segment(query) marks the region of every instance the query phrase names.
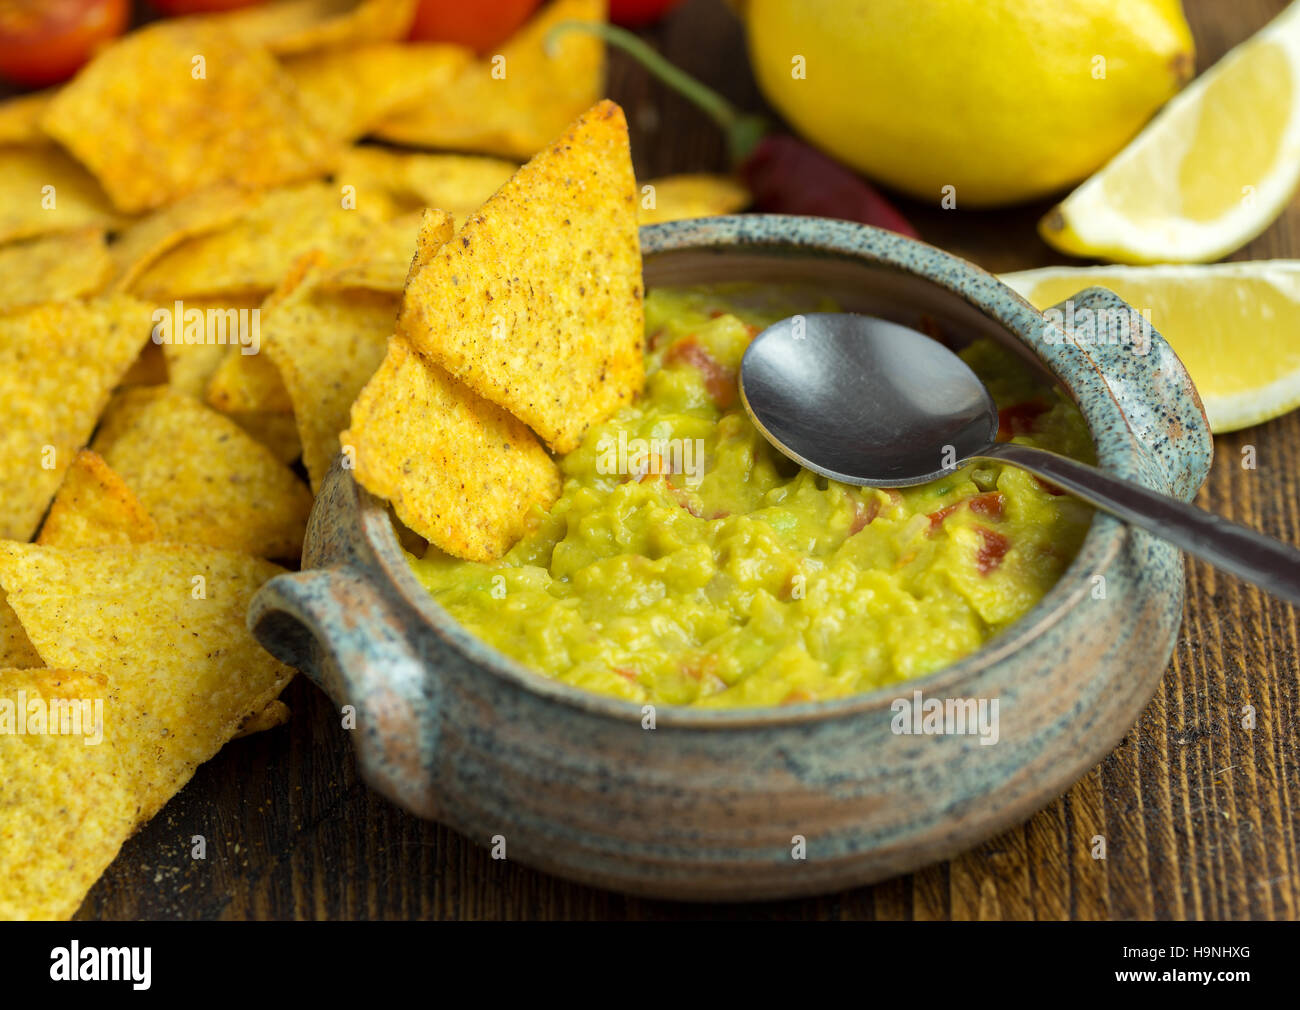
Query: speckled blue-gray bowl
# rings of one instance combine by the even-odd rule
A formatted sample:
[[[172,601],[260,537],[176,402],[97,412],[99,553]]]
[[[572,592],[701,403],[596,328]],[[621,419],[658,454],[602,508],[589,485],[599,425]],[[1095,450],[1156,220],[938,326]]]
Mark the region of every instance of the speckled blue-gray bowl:
[[[588,693],[537,675],[475,639],[447,616],[411,575],[384,508],[336,464],[311,515],[302,572],[276,577],[253,600],[249,624],[269,652],[304,671],[339,704],[355,705],[357,761],[372,788],[422,817],[442,820],[483,845],[504,844],[505,856],[571,878],[634,893],[701,900],[763,899],[831,891],[880,879],[956,853],[1027,817],[1059,794],[1114,747],[1152,695],[1170,657],[1183,605],[1183,558],[1170,545],[1099,515],[1066,575],[1028,615],[978,653],[927,677],[858,697],[778,708],[722,711],[660,707],[651,729],[638,705]],[[833,296],[845,307],[916,325],[923,314],[955,331],[989,335],[1020,349],[1072,393],[1089,423],[1103,468],[1186,500],[1194,496],[1209,467],[1213,447],[1200,402],[1182,364],[1160,337],[1126,341],[1127,306],[1111,293],[1093,288],[1074,297],[1074,319],[1109,319],[1111,342],[1056,326],[991,275],[938,249],[883,231],[831,220],[755,215],[681,222],[642,228],[646,286],[741,281],[800,285]],[[899,735],[892,731],[893,702],[920,690],[925,698],[998,700],[999,740],[986,746],[977,734]]]

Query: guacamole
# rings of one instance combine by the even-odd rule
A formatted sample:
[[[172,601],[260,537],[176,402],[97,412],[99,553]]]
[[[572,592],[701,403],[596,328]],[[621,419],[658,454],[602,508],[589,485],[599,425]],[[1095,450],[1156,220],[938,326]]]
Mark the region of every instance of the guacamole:
[[[796,466],[769,446],[739,404],[736,375],[744,349],[760,329],[799,310],[834,310],[834,306],[790,302],[754,289],[728,287],[654,290],[646,298],[647,380],[641,399],[587,432],[579,448],[562,458],[563,494],[549,512],[537,511],[534,528],[497,563],[483,565],[451,558],[434,549],[410,562],[417,577],[447,611],[474,634],[532,669],[579,687],[643,703],[718,706],[775,705],[850,695],[929,673],[975,651],[1033,606],[1056,581],[1077,551],[1091,518],[1090,509],[1012,467],[969,465],[934,483],[891,491],[838,484]],[[1091,441],[1075,405],[1034,379],[1018,357],[983,340],[962,351],[966,362],[985,380],[1001,411],[1001,436],[1091,460]]]

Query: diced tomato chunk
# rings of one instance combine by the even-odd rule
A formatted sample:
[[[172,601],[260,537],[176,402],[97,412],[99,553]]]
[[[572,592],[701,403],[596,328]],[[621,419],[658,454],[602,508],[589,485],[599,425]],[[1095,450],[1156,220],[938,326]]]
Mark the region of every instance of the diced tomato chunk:
[[[962,501],[955,502],[928,515],[930,526],[927,534],[932,537],[936,535],[947,517],[954,513],[964,505],[968,505],[972,512],[991,519],[1001,519],[1004,513],[1005,497],[1001,492],[987,492]]]
[[[981,544],[976,555],[976,566],[981,575],[987,575],[998,567],[1005,556],[1010,546],[1008,538],[999,532],[978,525],[974,527],[981,539]]]
[[[670,348],[665,359],[671,362],[680,361],[690,365],[702,373],[709,395],[719,407],[725,409],[733,404],[737,395],[736,378],[734,371],[722,365],[692,336],[679,341]]]
[[[1004,441],[1019,435],[1027,434],[1032,432],[1035,420],[1049,409],[1047,405],[1040,401],[1029,401],[1004,408],[999,411],[999,428],[997,438]]]
[[[947,517],[960,508],[963,502],[957,502],[929,514],[930,525],[927,535],[932,536],[936,535]]]
[[[986,492],[971,498],[969,503],[972,512],[993,519],[1001,519],[1004,513],[1005,497],[1001,492]]]
[[[849,536],[855,535],[868,525],[878,516],[880,509],[880,503],[878,498],[873,496],[870,502],[865,503],[854,499],[854,518],[850,528]]]

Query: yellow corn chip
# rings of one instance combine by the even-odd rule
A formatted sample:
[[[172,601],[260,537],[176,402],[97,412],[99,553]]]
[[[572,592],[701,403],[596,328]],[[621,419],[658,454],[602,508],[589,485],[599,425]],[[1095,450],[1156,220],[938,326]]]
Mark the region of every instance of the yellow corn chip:
[[[98,229],[85,229],[77,231],[45,236],[0,247],[0,315],[48,302],[64,301],[99,292],[108,281],[112,266],[103,231]]]
[[[237,553],[187,545],[149,544],[72,550],[11,543],[0,545],[0,581],[27,634],[48,667],[83,669],[110,678],[105,718],[115,746],[123,751],[127,782],[139,807],[138,822],[149,819],[239,728],[251,713],[263,711],[279,694],[294,672],[262,651],[244,625],[251,595],[268,579],[284,570],[272,563]]]
[[[551,52],[544,43],[551,28],[565,20],[603,22],[606,9],[605,0],[553,0],[495,53],[470,65],[445,89],[428,91],[408,111],[396,114],[378,125],[374,131],[377,136],[409,145],[491,153],[522,158],[530,157],[561,132],[567,124],[599,99],[603,90],[604,46],[598,38],[575,32],[560,36]]]
[[[226,358],[229,350],[227,346],[215,344],[171,344],[162,345],[160,349],[166,361],[166,382],[177,391],[201,400],[206,398],[207,387],[212,377]]]
[[[0,147],[0,243],[47,234],[89,228],[111,228],[120,220],[98,182],[79,165],[54,145],[45,144]]]
[[[229,184],[218,184],[187,196],[134,222],[118,234],[111,251],[114,269],[112,290],[127,291],[141,272],[165,253],[190,237],[218,230],[233,223],[253,206],[253,195],[248,191]]]
[[[231,350],[220,363],[208,385],[206,397],[209,404],[224,413],[291,413],[293,405],[280,373],[274,362],[264,354],[246,355]]]
[[[25,668],[42,667],[43,663],[28,639],[16,615],[8,605],[4,592],[0,588],[0,669]]]
[[[145,508],[113,469],[95,452],[83,449],[77,455],[68,471],[44,521],[37,543],[57,547],[92,547],[145,542],[158,539],[157,527]]]
[[[291,713],[287,705],[277,699],[273,701],[264,709],[248,717],[241,725],[234,738],[241,738],[275,728],[286,723],[290,717]]]
[[[264,335],[266,354],[275,363],[291,399],[312,489],[317,490],[339,448],[339,433],[348,426],[350,406],[384,359],[395,322],[399,299],[395,295],[365,291],[344,292],[319,288],[316,283],[325,268],[317,266],[315,272],[279,303],[268,316]]]
[[[294,558],[299,554],[312,499],[305,485],[267,449],[231,420],[185,395],[160,387],[130,391],[120,395],[92,446],[124,481],[155,520],[160,540],[233,549],[265,557]]]
[[[355,48],[334,48],[288,59],[284,65],[298,89],[300,101],[310,117],[325,134],[339,141],[356,140],[385,118],[419,100],[425,94],[442,90],[469,64],[474,55],[466,48],[451,45],[402,43],[379,43]]]
[[[639,224],[644,225],[675,220],[730,214],[742,210],[750,204],[752,196],[740,181],[730,176],[703,174],[682,174],[654,179],[640,185]]]
[[[55,88],[37,92],[8,99],[0,103],[0,145],[48,143],[48,139],[40,127],[40,121],[49,102],[56,93]]]
[[[209,20],[234,33],[245,43],[268,47],[272,51],[282,55],[307,52],[324,48],[373,42],[399,41],[408,37],[418,0],[287,0],[215,15]]]
[[[303,452],[295,417],[290,413],[258,412],[233,412],[226,415],[248,433],[252,438],[266,446],[279,461],[287,465],[291,464],[302,456]]]
[[[450,554],[476,561],[490,561],[500,556],[531,527],[534,506],[548,509],[560,494],[559,470],[532,433],[508,413],[480,398],[434,365],[423,360],[400,338],[394,338],[378,372],[365,387],[351,410],[351,428],[339,437],[345,449],[353,455],[356,479],[368,490],[390,502],[397,516],[412,530]]]
[[[397,330],[417,350],[484,397],[526,423],[559,454],[575,449],[586,429],[632,399],[643,385],[643,318],[641,264],[636,217],[636,194],[624,117],[619,106],[605,100],[588,111],[560,139],[521,168],[408,283]]]
[[[337,182],[356,186],[359,193],[378,190],[388,195],[400,209],[432,207],[448,211],[459,221],[478,208],[509,180],[519,166],[515,162],[484,156],[400,152],[373,145],[351,147],[341,158],[335,176]]]
[[[55,669],[0,669],[0,842],[0,920],[64,920],[74,914],[93,883],[107,867],[137,823],[138,803],[119,741],[119,722],[105,677],[90,673]]]
[[[0,539],[29,540],[79,448],[85,445],[110,394],[147,339],[149,307],[124,295],[81,303],[55,303],[0,318]]]
[[[358,289],[400,295],[404,289],[412,267],[413,256],[422,237],[426,246],[434,251],[449,240],[454,232],[454,220],[449,212],[427,209],[420,213],[406,216],[379,227],[361,253],[350,262],[326,272],[319,282],[321,287],[339,290]]]
[[[248,213],[230,227],[188,240],[168,253],[141,274],[132,287],[139,295],[157,300],[235,295],[263,295],[273,290],[302,255],[316,248],[333,257],[348,258],[366,241],[376,222],[388,218],[393,206],[382,193],[358,194],[357,209],[345,209],[339,188],[323,183],[309,184],[262,193]]]
[[[182,19],[147,25],[104,49],[50,101],[41,126],[86,165],[99,180],[118,209],[133,213],[154,208],[216,183],[226,182],[261,188],[325,174],[335,154],[332,143],[311,123],[298,103],[292,81],[269,54],[211,26]]]
[[[118,388],[145,385],[157,385],[167,381],[167,364],[160,347],[149,340],[144,346],[132,364],[118,382]]]

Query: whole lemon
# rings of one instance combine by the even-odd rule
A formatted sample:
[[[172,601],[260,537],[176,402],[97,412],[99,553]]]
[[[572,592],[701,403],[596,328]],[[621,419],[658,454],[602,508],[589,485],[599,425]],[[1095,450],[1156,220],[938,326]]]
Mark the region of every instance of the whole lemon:
[[[1112,157],[1194,73],[1194,44],[1179,0],[749,0],[743,5],[751,62],[766,98],[809,140],[866,175],[919,198],[938,201],[951,195],[958,206],[992,206],[1039,197],[1080,181]]]

